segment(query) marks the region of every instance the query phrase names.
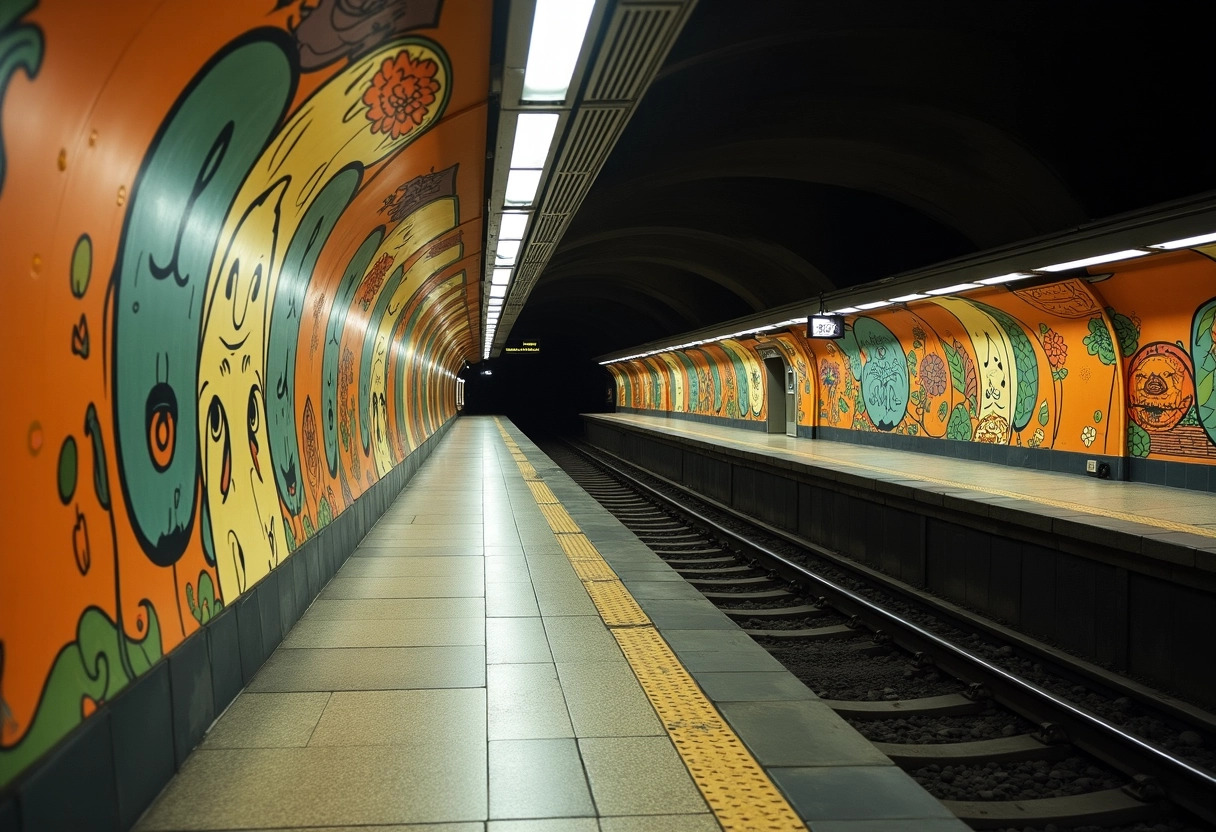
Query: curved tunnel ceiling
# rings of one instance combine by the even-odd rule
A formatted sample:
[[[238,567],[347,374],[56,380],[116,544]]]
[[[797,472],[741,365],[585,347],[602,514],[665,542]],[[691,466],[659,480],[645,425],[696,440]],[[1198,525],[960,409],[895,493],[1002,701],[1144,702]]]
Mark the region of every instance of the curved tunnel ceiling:
[[[1111,3],[857,3],[772,0],[744,6],[730,0],[700,0],[545,270],[511,332],[514,338],[532,338],[589,357],[953,258],[1216,188],[1216,117],[1207,105],[1216,89],[1216,56],[1203,34],[1216,22],[1216,8],[1204,5],[1159,9],[1152,14]]]

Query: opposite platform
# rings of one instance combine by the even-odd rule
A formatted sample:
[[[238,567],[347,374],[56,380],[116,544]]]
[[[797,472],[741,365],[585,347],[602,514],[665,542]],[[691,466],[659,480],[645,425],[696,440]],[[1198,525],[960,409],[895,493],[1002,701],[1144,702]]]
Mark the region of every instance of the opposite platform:
[[[716,810],[739,792],[725,771],[757,759],[785,794],[766,794],[764,800],[792,804],[817,832],[966,829],[664,565],[506,422],[464,417],[458,423],[141,820],[139,830],[359,828],[603,832],[769,828]],[[687,747],[706,731],[724,739],[729,761],[719,766],[701,756],[690,774]],[[696,679],[666,701],[671,678]],[[679,661],[646,664],[673,651]]]

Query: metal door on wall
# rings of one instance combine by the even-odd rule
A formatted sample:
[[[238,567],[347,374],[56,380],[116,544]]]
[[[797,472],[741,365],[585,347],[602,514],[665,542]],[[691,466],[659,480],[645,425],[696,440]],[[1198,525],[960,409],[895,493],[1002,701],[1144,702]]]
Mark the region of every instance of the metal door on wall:
[[[785,368],[786,406],[785,410],[786,430],[787,436],[797,437],[797,404],[796,400],[797,386],[797,380],[793,367],[786,363]]]

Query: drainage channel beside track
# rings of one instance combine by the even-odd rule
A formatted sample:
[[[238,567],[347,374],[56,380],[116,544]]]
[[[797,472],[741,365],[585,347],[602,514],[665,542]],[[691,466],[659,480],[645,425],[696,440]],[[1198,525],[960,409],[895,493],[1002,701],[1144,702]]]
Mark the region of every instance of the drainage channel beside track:
[[[543,443],[541,448],[636,535],[892,759],[975,829],[1049,830],[1063,828],[1188,832],[1216,826],[1216,716],[1115,677],[948,603],[687,492],[681,487],[589,447]]]

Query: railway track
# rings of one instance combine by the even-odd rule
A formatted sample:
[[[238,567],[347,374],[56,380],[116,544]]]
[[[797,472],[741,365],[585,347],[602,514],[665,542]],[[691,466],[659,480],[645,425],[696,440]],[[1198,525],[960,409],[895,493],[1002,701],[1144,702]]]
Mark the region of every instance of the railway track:
[[[608,510],[863,733],[975,829],[1042,829],[1068,827],[1188,830],[1216,829],[1216,756],[1207,752],[1216,733],[1216,716],[1124,680],[827,551],[690,493],[685,489],[585,446],[544,444],[543,449]],[[1122,714],[1122,720],[1105,717],[1102,710]]]

